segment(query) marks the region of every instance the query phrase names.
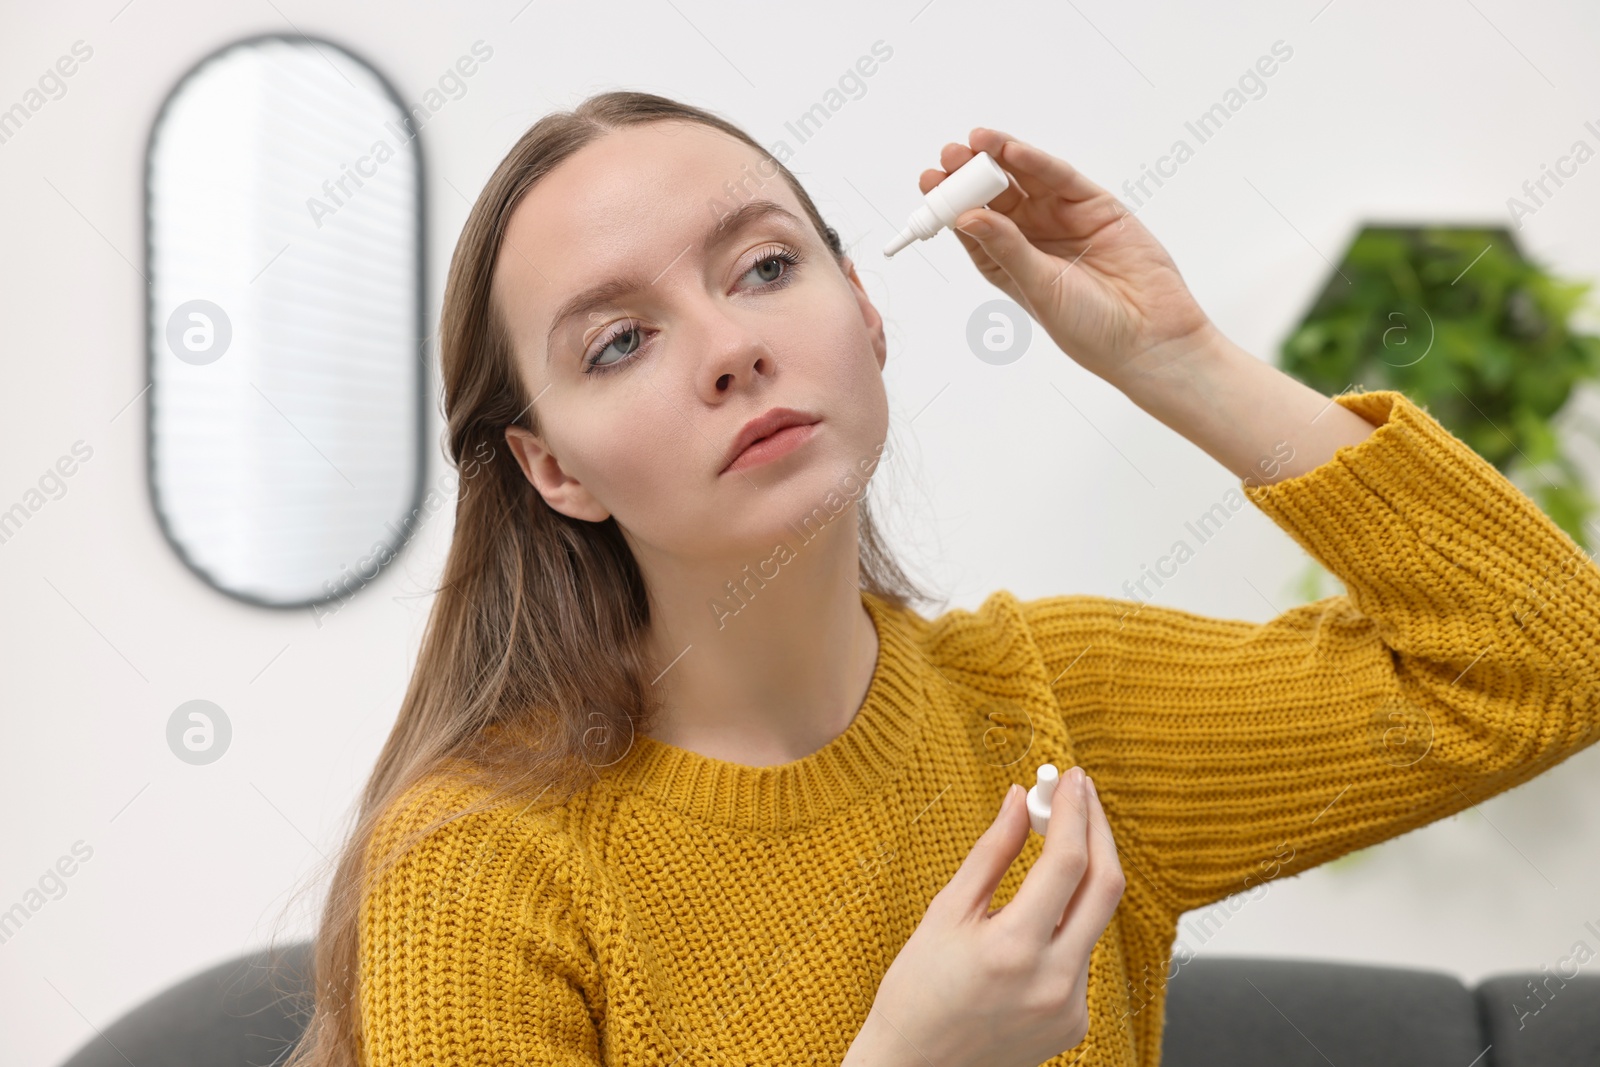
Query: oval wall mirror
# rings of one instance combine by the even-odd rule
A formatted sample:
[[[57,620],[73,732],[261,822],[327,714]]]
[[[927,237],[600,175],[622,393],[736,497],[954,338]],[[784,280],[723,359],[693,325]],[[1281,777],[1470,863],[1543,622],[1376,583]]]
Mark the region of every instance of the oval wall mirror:
[[[296,36],[265,35],[237,42],[207,57],[182,78],[157,115],[147,149],[146,220],[149,481],[153,506],[164,533],[186,565],[217,590],[262,607],[300,607],[345,600],[378,573],[409,537],[419,513],[424,471],[425,332],[422,301],[423,217],[421,161],[410,113],[379,73],[337,45]]]

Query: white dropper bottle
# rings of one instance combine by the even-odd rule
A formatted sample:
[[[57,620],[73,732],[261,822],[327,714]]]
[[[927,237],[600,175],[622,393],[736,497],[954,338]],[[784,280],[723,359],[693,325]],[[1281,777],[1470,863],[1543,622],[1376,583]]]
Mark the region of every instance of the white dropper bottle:
[[[985,205],[1009,186],[1009,177],[994,158],[986,152],[980,152],[924,195],[924,204],[912,212],[905,227],[898,236],[885,247],[884,256],[890,257],[916,240],[928,239],[945,227],[954,225],[956,219],[966,211]]]
[[[1053,764],[1045,763],[1040,766],[1037,772],[1035,785],[1028,791],[1026,800],[1030,823],[1034,832],[1042,836],[1046,835],[1051,812],[1053,794],[1060,777],[1059,771]]]

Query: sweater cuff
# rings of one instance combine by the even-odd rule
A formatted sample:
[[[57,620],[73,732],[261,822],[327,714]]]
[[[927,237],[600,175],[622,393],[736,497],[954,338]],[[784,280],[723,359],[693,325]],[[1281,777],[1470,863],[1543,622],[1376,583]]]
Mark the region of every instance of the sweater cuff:
[[[1582,549],[1519,488],[1401,391],[1381,390],[1337,395],[1333,400],[1377,426],[1364,441],[1339,447],[1331,458],[1314,469],[1266,486],[1241,483],[1244,495],[1347,586],[1349,599],[1364,614],[1378,618],[1386,639],[1406,636],[1395,632],[1414,611],[1457,617],[1463,625],[1489,625],[1499,634],[1518,633],[1550,667],[1571,666],[1574,657],[1592,648],[1600,617],[1593,593],[1599,573]]]

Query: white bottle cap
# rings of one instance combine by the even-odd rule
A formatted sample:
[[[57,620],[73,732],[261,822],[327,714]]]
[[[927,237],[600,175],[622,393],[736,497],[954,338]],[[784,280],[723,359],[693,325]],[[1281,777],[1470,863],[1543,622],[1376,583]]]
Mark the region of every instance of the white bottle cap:
[[[1051,813],[1051,802],[1053,794],[1060,777],[1059,771],[1053,764],[1045,763],[1040,766],[1037,772],[1035,785],[1027,792],[1027,806],[1032,830],[1042,836],[1046,834]]]
[[[996,160],[986,152],[980,152],[924,195],[924,203],[909,216],[905,229],[884,248],[884,256],[890,257],[916,240],[928,239],[945,227],[952,226],[958,217],[971,209],[985,205],[1009,186],[1009,177]]]

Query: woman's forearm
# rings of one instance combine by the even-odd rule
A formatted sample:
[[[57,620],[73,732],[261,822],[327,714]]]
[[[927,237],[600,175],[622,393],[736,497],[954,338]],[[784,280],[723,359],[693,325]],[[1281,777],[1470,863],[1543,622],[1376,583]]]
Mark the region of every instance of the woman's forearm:
[[[1214,329],[1190,351],[1176,352],[1157,363],[1163,369],[1113,380],[1135,403],[1205,451],[1235,475],[1253,485],[1266,485],[1309,471],[1331,459],[1338,447],[1363,441],[1376,426],[1275,367],[1254,357]]]

